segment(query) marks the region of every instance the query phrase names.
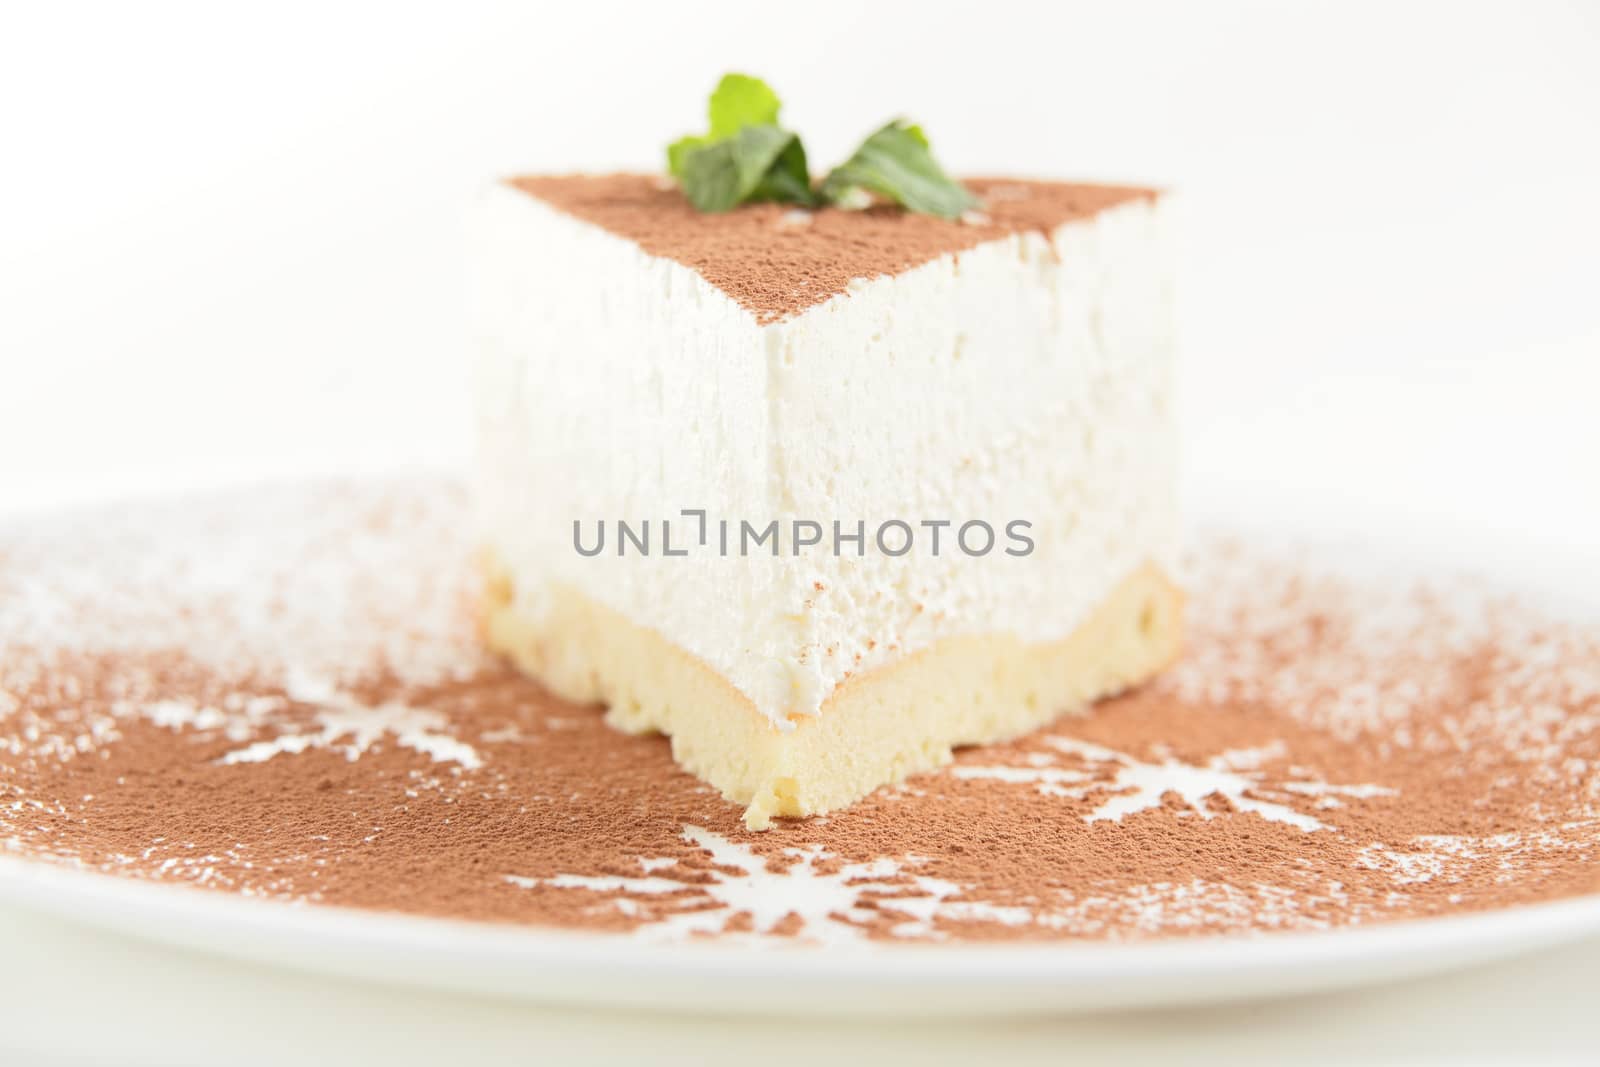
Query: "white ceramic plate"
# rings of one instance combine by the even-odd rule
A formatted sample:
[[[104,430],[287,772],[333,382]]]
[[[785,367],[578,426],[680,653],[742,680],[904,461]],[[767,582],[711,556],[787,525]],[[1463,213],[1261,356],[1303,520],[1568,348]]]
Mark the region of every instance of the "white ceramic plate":
[[[970,1016],[1156,1007],[1274,997],[1334,990],[1431,974],[1503,958],[1600,932],[1600,896],[1419,922],[1384,923],[1329,932],[1108,944],[830,948],[647,944],[627,938],[479,924],[261,901],[65,869],[15,858],[0,859],[0,901],[137,937],[249,961],[377,982],[558,1003],[793,1014]]]
[[[0,905],[28,909],[152,941],[259,963],[370,981],[556,1003],[797,1014],[971,1016],[1172,1006],[1328,991],[1436,973],[1531,951],[1600,932],[1600,896],[1411,922],[1382,922],[1325,932],[1165,939],[1142,942],[1054,942],[948,945],[866,943],[837,946],[734,942],[661,944],[624,936],[434,919],[321,906],[295,905],[107,875],[0,853]],[[1550,597],[1546,574],[1573,575],[1576,561],[1541,568],[1523,553],[1513,563],[1489,568],[1543,599],[1564,599],[1587,618],[1600,617],[1592,591],[1559,584],[1566,597]],[[1346,550],[1328,556],[1350,560]]]

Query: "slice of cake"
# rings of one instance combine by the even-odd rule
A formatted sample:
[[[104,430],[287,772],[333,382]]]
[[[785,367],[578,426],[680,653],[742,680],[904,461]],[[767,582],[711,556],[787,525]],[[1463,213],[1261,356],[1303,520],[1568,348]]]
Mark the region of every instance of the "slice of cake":
[[[478,495],[491,575],[485,622],[490,642],[563,698],[603,704],[617,728],[668,733],[676,760],[746,809],[747,826],[828,811],[951,758],[952,747],[1011,737],[1147,678],[1177,654],[1182,598],[1172,579],[1177,541],[1172,309],[1166,201],[1152,190],[1030,181],[969,181],[982,206],[955,221],[879,205],[862,211],[760,203],[701,214],[670,183],[639,175],[516,178],[490,190],[478,218],[474,315],[480,433]]]

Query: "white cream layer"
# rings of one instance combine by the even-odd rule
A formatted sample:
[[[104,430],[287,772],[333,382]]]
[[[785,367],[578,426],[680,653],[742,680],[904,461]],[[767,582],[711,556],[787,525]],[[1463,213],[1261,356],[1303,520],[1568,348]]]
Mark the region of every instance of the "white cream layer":
[[[517,610],[537,620],[554,583],[565,583],[665,636],[715,669],[782,729],[792,715],[814,715],[840,681],[951,636],[1009,631],[1032,643],[1069,635],[1124,577],[1149,560],[1173,570],[1177,546],[1173,317],[1166,203],[1134,201],[1054,230],[999,239],[894,276],[857,280],[848,293],[767,326],[693,271],[504,185],[484,196],[474,230],[473,321],[480,436],[477,493],[484,536],[513,574]],[[672,519],[673,546],[688,545],[699,529],[681,510],[763,526],[771,519],[868,524],[867,555],[836,557],[819,545],[801,555],[724,557],[697,545],[687,558],[660,555],[660,520]],[[919,548],[896,558],[878,552],[870,531],[885,520],[988,520],[1001,540],[981,559],[950,550],[954,527],[943,532],[939,557]],[[617,556],[615,520],[652,520],[652,556]],[[1006,556],[1004,526],[1013,518],[1031,521],[1032,554]],[[588,559],[573,547],[574,519],[591,545],[599,519],[607,524],[606,552]]]

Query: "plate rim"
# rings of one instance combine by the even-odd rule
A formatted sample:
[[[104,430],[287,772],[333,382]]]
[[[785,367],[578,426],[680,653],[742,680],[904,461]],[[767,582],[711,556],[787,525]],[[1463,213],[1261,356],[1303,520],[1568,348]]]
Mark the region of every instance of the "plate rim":
[[[191,885],[160,883],[0,851],[0,903],[94,928],[229,959],[364,981],[553,1003],[585,1004],[794,1015],[886,1015],[1055,1013],[1272,998],[1435,974],[1600,934],[1600,893],[1423,918],[1375,921],[1322,929],[1123,940],[914,943],[877,942],[837,945],[706,942],[653,943],[630,935],[409,914],[320,903],[244,897]],[[774,1001],[767,982],[783,981],[784,996]]]

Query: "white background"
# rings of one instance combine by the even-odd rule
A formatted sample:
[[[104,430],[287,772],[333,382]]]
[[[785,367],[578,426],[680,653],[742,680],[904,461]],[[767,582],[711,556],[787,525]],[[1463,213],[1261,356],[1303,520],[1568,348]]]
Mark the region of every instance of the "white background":
[[[773,4],[378,5],[10,5],[0,8],[0,510],[31,510],[116,495],[324,472],[459,466],[471,443],[462,364],[462,217],[485,179],[510,172],[656,167],[665,142],[701,125],[704,94],[726,68],[770,79],[819,165],[843,157],[858,138],[895,113],[920,120],[951,170],[1147,181],[1184,194],[1184,379],[1189,499],[1197,515],[1249,514],[1419,546],[1462,560],[1520,561],[1548,583],[1600,581],[1595,569],[1551,569],[1551,558],[1600,560],[1600,3],[1475,3]]]

